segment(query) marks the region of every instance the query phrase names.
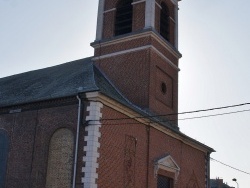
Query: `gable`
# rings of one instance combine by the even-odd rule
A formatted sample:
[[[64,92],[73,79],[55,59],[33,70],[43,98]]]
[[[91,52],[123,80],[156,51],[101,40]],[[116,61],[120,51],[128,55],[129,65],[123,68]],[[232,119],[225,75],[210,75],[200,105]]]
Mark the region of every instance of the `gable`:
[[[168,155],[164,157],[158,160],[157,159],[156,165],[158,165],[158,167],[164,170],[171,171],[171,172],[180,171],[180,168],[174,160],[170,155]]]
[[[155,175],[157,176],[159,168],[160,169],[162,169],[162,170],[175,173],[175,180],[176,182],[180,171],[180,167],[178,165],[170,155],[169,154],[167,155],[166,156],[159,159],[155,161]]]

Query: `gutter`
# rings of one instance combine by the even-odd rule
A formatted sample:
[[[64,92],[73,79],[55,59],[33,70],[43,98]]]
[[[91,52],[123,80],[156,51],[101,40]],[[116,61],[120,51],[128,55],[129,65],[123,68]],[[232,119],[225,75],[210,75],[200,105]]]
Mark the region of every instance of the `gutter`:
[[[76,96],[78,100],[78,114],[77,127],[76,134],[75,149],[74,165],[73,171],[74,170],[73,178],[72,187],[73,188],[75,188],[76,184],[76,177],[77,163],[78,151],[79,135],[79,131],[81,120],[82,103],[82,101],[80,97],[79,96],[79,95]]]

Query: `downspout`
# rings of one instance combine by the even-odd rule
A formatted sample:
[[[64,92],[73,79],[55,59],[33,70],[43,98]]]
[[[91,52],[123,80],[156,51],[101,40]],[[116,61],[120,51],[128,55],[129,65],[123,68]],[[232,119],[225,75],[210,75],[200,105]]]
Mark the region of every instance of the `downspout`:
[[[208,152],[207,157],[207,171],[208,175],[207,173],[208,180],[208,184],[207,187],[209,188],[210,186],[210,152]]]
[[[149,157],[150,147],[150,126],[149,124],[146,128],[147,132],[147,165],[146,163],[147,167],[147,177],[146,184],[147,188],[149,187],[149,162],[150,158],[149,160],[150,155]]]
[[[77,165],[78,149],[79,135],[79,131],[81,120],[81,116],[82,104],[81,104],[82,102],[79,96],[79,95],[76,96],[78,100],[78,114],[77,127],[76,134],[75,149],[74,165],[73,171],[74,169],[73,177],[72,188],[75,188],[76,184],[76,177]]]
[[[210,188],[210,152],[208,152],[207,155],[207,188]]]

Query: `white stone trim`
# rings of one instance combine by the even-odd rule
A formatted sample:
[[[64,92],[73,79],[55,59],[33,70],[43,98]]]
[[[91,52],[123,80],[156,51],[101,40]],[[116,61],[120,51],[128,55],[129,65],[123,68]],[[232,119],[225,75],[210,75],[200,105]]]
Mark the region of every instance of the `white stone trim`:
[[[162,9],[161,5],[157,2],[155,2],[157,6],[161,9]]]
[[[96,35],[96,40],[100,40],[102,39],[103,27],[104,16],[103,14],[104,10],[105,0],[99,0],[98,13],[97,20]]]
[[[179,71],[181,70],[177,67],[179,66],[177,66],[169,59],[156,48],[154,46],[150,47],[162,58],[167,61],[168,64],[172,67],[178,71]]]
[[[111,12],[116,10],[116,8],[114,8],[110,9],[103,12],[106,13]]]
[[[137,47],[138,48],[133,48],[126,50],[116,52],[104,55],[99,56],[92,58],[92,60],[96,60],[108,58],[115,56],[122,55],[128,53],[135,52],[143,50],[150,48],[151,45],[145,45],[147,46]]]
[[[158,126],[160,125],[156,122],[153,122],[149,120],[146,118],[134,118],[135,117],[139,117],[142,115],[140,114],[139,114],[133,110],[111,98],[105,95],[98,92],[90,92],[86,93],[86,98],[87,96],[88,100],[97,101],[101,102],[104,105],[113,109],[124,114],[125,115],[131,118],[133,118],[137,121],[143,124],[144,125],[148,125],[153,128],[163,133],[164,134],[169,135],[169,136],[178,140],[189,146],[205,153],[206,153],[211,150],[206,149],[210,147],[206,147],[202,145],[204,144],[199,144],[192,139],[192,138],[182,135],[180,135],[173,131],[163,126]]]
[[[146,33],[135,34],[127,36],[117,38],[117,39],[105,41],[102,42],[101,45],[101,47],[103,47],[115,44],[122,42],[130,41],[130,40],[142,38],[148,36],[149,34],[148,32],[144,32]],[[100,44],[98,43],[95,44],[91,46],[95,48],[99,46],[100,46]]]
[[[154,174],[155,172],[155,176],[156,178],[158,174],[158,170],[161,169],[166,171],[173,172],[175,175],[175,183],[177,183],[178,178],[180,171],[180,167],[178,165],[170,155],[168,155],[156,161],[154,167],[155,165]]]
[[[172,3],[176,5],[178,5],[178,1],[181,1],[179,0],[171,0]]]
[[[146,0],[146,4],[145,17],[145,28],[155,28],[155,0]]]
[[[86,154],[83,158],[83,163],[84,161],[85,165],[82,169],[82,172],[84,172],[84,177],[82,177],[82,183],[84,184],[84,188],[96,188],[99,186],[96,184],[96,180],[98,177],[97,171],[96,171],[99,166],[98,162],[97,161],[100,155],[98,152],[98,148],[100,148],[99,138],[101,137],[100,129],[101,125],[100,118],[101,120],[102,115],[101,110],[103,106],[103,104],[99,102],[95,102],[91,101],[89,106],[88,106],[86,111],[90,113],[87,117],[86,115],[86,121],[89,121],[88,125],[86,125],[85,130],[88,134],[84,137],[84,141],[88,144],[85,145],[83,149]]]
[[[145,2],[147,0],[141,0],[139,1],[133,2],[132,5],[135,5],[136,4]]]
[[[141,33],[132,35],[125,37],[120,38],[105,42],[100,43],[102,44],[97,43],[91,46],[95,48],[102,46],[100,47],[103,47],[108,46],[119,43],[124,42],[130,41],[132,40],[141,38],[149,36],[153,37],[156,40],[173,55],[177,58],[181,58],[181,54],[180,54],[173,49],[168,43],[162,40],[157,34],[152,31],[148,31],[148,32]]]
[[[176,4],[175,7],[175,42],[174,40],[176,49],[178,49],[178,13],[179,7],[178,9],[178,4]]]
[[[170,21],[171,20],[175,23],[176,23],[174,19],[170,16],[169,19],[170,17]]]
[[[151,49],[150,48],[154,50],[160,57],[167,61],[168,64],[175,69],[179,71],[181,70],[169,59],[156,48],[152,45],[147,45],[145,46],[139,47],[121,51],[108,54],[92,58],[93,61],[103,59],[112,57],[125,54],[129,53],[133,53],[139,51],[147,49]]]

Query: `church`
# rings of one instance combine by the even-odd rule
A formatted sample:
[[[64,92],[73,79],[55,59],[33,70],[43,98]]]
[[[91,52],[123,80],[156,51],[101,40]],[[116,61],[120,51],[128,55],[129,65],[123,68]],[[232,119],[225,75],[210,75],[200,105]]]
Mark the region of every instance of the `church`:
[[[6,77],[0,79],[0,188],[209,188],[210,170],[210,154],[215,150],[182,133],[178,126],[178,74],[180,70],[178,65],[181,54],[178,50],[178,4],[180,0],[99,0],[97,20],[96,37],[91,45],[94,49],[94,56],[69,62],[55,66]]]

